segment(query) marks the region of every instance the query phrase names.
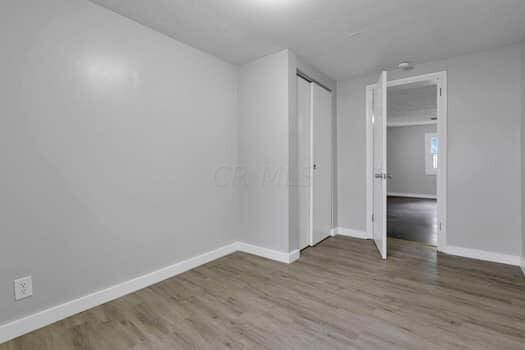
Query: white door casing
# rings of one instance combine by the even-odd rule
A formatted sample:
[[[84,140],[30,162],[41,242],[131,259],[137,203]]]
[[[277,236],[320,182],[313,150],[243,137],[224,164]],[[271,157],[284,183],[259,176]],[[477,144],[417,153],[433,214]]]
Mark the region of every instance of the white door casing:
[[[447,154],[447,121],[448,117],[447,104],[447,71],[431,73],[393,80],[387,82],[387,88],[391,87],[424,82],[437,85],[437,132],[439,140],[438,168],[437,173],[437,200],[438,222],[438,251],[446,251],[447,247]],[[373,158],[374,154],[374,130],[372,121],[373,117],[373,106],[374,92],[376,84],[366,86],[366,177],[367,181],[366,198],[366,229],[367,237],[371,239],[373,238],[374,225],[372,221],[374,214],[374,205],[373,201],[374,193],[374,163]]]

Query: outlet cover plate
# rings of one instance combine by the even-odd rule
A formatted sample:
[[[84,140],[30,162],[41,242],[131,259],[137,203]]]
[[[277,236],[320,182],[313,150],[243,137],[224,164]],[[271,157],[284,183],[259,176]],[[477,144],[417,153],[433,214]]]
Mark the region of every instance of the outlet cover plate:
[[[27,298],[31,296],[32,296],[33,292],[32,283],[32,278],[31,276],[27,276],[16,280],[14,282],[15,300],[19,300]]]

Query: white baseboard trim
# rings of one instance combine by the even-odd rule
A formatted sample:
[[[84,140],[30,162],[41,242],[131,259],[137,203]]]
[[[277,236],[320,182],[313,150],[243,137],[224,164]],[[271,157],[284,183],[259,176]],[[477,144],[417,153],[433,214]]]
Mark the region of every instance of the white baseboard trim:
[[[299,258],[300,253],[299,249],[289,253],[277,251],[240,242],[235,242],[219,248],[182,261],[169,266],[110,287],[81,297],[5,324],[0,325],[0,344],[74,315],[100,305],[145,288],[182,273],[237,251],[241,251],[285,263],[291,263]]]
[[[443,249],[441,251],[447,254],[452,255],[475,259],[505,264],[517,266],[520,266],[520,256],[517,256],[480,250],[448,245]]]
[[[437,195],[426,194],[406,193],[400,193],[390,192],[386,195],[388,196],[401,197],[413,198],[432,199],[437,199]]]
[[[291,263],[298,259],[300,254],[300,250],[295,250],[289,253],[274,250],[242,242],[238,242],[238,249],[236,250],[246,253],[255,255],[277,261],[285,263]]]
[[[432,125],[436,125],[438,124],[437,120],[435,121],[432,120],[428,121],[409,121],[391,122],[387,122],[387,127],[398,127],[415,126]]]
[[[521,259],[521,263],[520,267],[525,278],[525,259],[523,258]]]
[[[345,236],[362,239],[369,239],[373,238],[369,236],[365,231],[350,229],[341,227],[337,227],[337,228],[332,229],[332,235],[340,235]]]

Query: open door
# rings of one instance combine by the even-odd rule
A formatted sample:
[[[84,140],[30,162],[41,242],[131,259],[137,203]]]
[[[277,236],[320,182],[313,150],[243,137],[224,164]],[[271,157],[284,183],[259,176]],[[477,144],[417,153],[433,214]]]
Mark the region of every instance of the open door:
[[[387,189],[387,156],[386,143],[387,109],[387,72],[383,71],[381,74],[374,90],[372,111],[373,119],[373,168],[374,172],[373,187],[373,239],[383,259],[387,259],[387,245],[386,222],[387,215],[386,211]]]
[[[312,165],[313,169],[312,182],[312,209],[311,240],[310,244],[313,246],[330,235],[332,220],[332,189],[331,185],[332,171],[332,93],[315,83],[311,83],[311,100],[312,106],[311,110],[312,142]]]

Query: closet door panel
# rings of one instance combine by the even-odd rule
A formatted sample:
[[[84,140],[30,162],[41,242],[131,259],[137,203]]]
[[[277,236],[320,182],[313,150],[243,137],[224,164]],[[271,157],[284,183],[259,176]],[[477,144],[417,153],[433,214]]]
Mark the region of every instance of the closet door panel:
[[[316,84],[311,84],[311,103],[312,135],[313,139],[312,148],[313,173],[312,200],[312,226],[311,245],[315,245],[330,235],[330,231],[332,227],[332,172],[332,93]]]

